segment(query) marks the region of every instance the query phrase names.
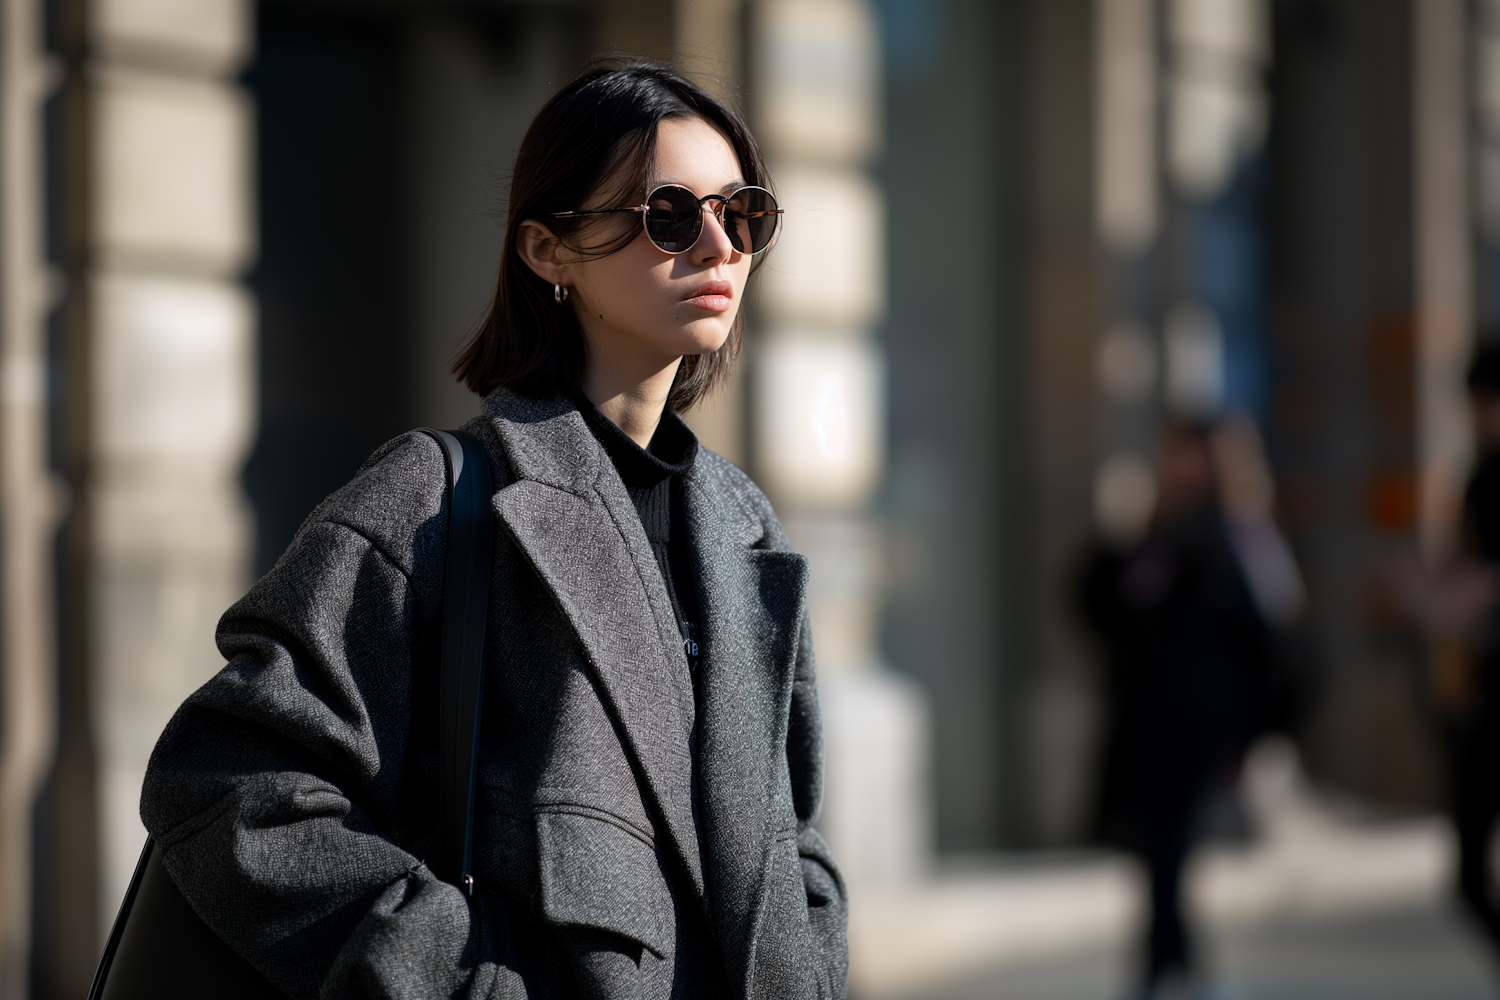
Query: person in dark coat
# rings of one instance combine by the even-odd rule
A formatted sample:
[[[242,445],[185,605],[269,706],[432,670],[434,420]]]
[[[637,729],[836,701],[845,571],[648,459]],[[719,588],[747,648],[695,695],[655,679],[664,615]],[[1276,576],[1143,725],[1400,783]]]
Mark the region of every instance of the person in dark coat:
[[[277,565],[222,617],[216,639],[229,663],[177,711],[150,759],[141,811],[172,879],[202,920],[286,995],[299,998],[840,998],[846,991],[845,884],[814,826],[821,791],[822,747],[806,596],[808,563],[792,550],[766,498],[739,469],[699,444],[678,416],[726,375],[739,347],[742,299],[755,259],[774,242],[781,223],[756,144],[737,115],[671,70],[647,63],[599,63],[563,88],[534,119],[517,156],[498,291],[486,322],[455,364],[459,376],[485,400],[465,429],[481,441],[493,470],[496,525],[477,782],[473,895],[439,879],[427,865],[437,849],[437,630],[441,606],[447,496],[443,457],[433,439],[416,432],[390,442],[309,517]]]
[[[1477,460],[1464,494],[1461,545],[1462,564],[1447,590],[1451,597],[1480,585],[1486,591],[1476,614],[1457,613],[1469,626],[1463,629],[1467,640],[1460,675],[1446,700],[1449,808],[1458,845],[1457,892],[1495,951],[1500,955],[1500,909],[1496,902],[1490,859],[1490,845],[1500,807],[1500,606],[1494,599],[1494,579],[1500,571],[1500,347],[1492,343],[1477,350],[1467,377]],[[1464,605],[1473,603],[1460,598],[1449,603]]]
[[[1301,583],[1279,534],[1269,525],[1269,478],[1243,470],[1247,424],[1215,431],[1195,424],[1172,424],[1160,436],[1156,508],[1144,540],[1129,546],[1099,546],[1089,559],[1080,585],[1080,605],[1105,652],[1109,718],[1101,771],[1099,832],[1138,855],[1148,874],[1149,917],[1140,970],[1141,997],[1154,997],[1167,982],[1193,979],[1200,969],[1182,909],[1182,878],[1202,810],[1213,788],[1233,775],[1243,751],[1262,726],[1268,693],[1271,620],[1295,612]]]

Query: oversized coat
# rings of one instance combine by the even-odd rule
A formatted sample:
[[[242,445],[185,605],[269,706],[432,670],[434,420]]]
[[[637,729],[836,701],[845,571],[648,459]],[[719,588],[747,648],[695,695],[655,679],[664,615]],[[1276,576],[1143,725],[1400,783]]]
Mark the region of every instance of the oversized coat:
[[[434,876],[423,861],[436,853],[436,650],[447,510],[443,457],[430,437],[412,432],[387,444],[310,516],[276,566],[221,618],[216,640],[228,664],[179,708],[151,757],[141,809],[169,873],[202,919],[291,997],[522,997],[590,995],[627,998],[671,997],[681,949],[713,949],[723,991],[734,998],[841,998],[847,971],[845,887],[813,824],[821,791],[821,737],[806,605],[807,561],[792,551],[765,497],[739,469],[703,447],[680,485],[702,620],[697,696],[659,567],[619,475],[572,403],[496,391],[466,428],[483,442],[493,471],[496,529],[476,805],[473,899]],[[578,969],[577,930],[614,943]]]

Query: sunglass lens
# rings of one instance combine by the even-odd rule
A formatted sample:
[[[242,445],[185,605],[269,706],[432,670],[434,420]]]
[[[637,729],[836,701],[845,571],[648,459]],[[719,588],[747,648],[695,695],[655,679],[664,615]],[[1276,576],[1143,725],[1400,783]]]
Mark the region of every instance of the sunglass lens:
[[[658,247],[669,253],[679,253],[689,249],[696,241],[702,228],[702,210],[691,192],[679,187],[667,186],[655,190],[647,198],[648,209],[645,214],[645,225],[648,236]]]
[[[745,253],[757,253],[765,249],[775,236],[779,217],[776,211],[777,207],[774,197],[766,190],[755,187],[748,187],[735,192],[724,207],[723,214],[724,225],[731,243],[738,252]]]

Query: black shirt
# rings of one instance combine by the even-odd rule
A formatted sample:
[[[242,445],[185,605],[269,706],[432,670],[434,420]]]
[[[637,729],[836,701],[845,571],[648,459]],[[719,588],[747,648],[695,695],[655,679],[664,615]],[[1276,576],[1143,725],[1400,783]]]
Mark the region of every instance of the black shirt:
[[[637,512],[661,572],[682,636],[689,666],[696,676],[698,654],[696,585],[688,565],[688,547],[681,500],[681,476],[692,468],[698,447],[697,439],[674,411],[666,408],[648,449],[643,449],[588,400],[580,397],[575,402],[593,434],[606,451],[622,479]]]

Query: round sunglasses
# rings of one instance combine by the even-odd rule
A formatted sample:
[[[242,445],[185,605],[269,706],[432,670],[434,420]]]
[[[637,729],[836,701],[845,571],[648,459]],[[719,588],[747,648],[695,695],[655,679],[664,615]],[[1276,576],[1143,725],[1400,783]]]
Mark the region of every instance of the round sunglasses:
[[[674,255],[689,251],[700,238],[703,228],[703,205],[714,201],[712,211],[726,233],[733,248],[740,253],[757,254],[773,245],[780,231],[784,209],[779,208],[771,192],[758,186],[745,186],[728,195],[710,194],[700,198],[687,188],[671,183],[652,190],[642,205],[608,209],[567,211],[552,214],[553,219],[630,212],[641,212],[645,234],[662,251]]]

